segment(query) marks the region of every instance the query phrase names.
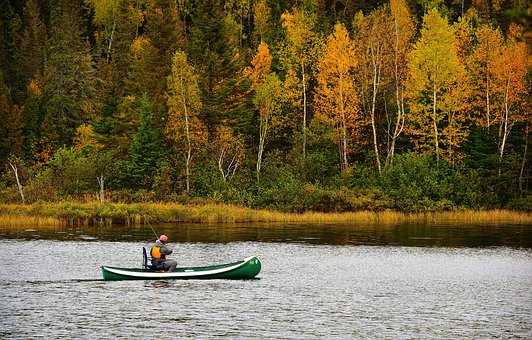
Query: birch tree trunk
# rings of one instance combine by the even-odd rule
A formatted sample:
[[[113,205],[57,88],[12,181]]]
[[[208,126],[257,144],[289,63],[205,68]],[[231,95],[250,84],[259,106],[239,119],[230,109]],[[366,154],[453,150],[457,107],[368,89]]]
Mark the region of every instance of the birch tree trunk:
[[[524,189],[523,191],[524,174],[525,166],[527,161],[528,143],[528,138],[529,126],[528,121],[525,130],[525,146],[521,166],[519,180],[519,189],[522,194],[526,191]]]
[[[225,182],[226,180],[226,176],[225,172],[223,168],[223,161],[225,153],[225,149],[223,147],[218,158],[218,168],[222,175],[223,181]]]
[[[438,133],[436,117],[436,106],[437,102],[436,89],[436,85],[434,82],[433,89],[433,124],[435,143],[435,148],[436,152],[437,162],[439,162],[439,150],[438,137]]]
[[[491,124],[490,119],[490,105],[489,86],[489,76],[487,76],[486,79],[486,109],[487,127],[489,131],[489,129]]]
[[[391,140],[386,160],[386,166],[392,165],[395,151],[395,147],[396,141],[399,136],[402,132],[404,125],[404,101],[402,91],[400,91],[399,76],[399,62],[398,58],[399,40],[399,36],[397,20],[398,19],[394,18],[395,41],[394,62],[394,69],[396,97],[397,113],[394,131]]]
[[[347,153],[347,125],[344,107],[345,105],[343,95],[342,86],[343,80],[344,79],[340,78],[340,102],[341,124],[341,134],[342,132],[341,141],[341,154],[342,158],[341,163],[344,169],[348,168]]]
[[[111,50],[112,46],[113,38],[116,27],[116,18],[117,17],[113,16],[113,25],[111,33],[107,50],[106,58],[106,62],[109,63]]]
[[[23,188],[18,175],[18,168],[14,162],[9,162],[9,164],[12,169],[14,173],[15,178],[17,183],[18,190],[21,197],[22,203],[25,204],[25,199],[23,191]]]
[[[99,175],[101,176],[97,176],[97,179],[100,190],[99,193],[99,199],[102,204],[105,200],[104,191],[104,175]]]
[[[305,70],[305,69],[303,61],[301,61],[302,76],[303,88],[303,145],[302,143],[303,158],[305,158],[306,154],[306,127],[307,107],[306,87]]]
[[[257,174],[257,181],[261,180],[260,179],[260,175],[262,159],[264,147],[265,139],[268,127],[268,119],[266,118],[261,118],[260,123],[259,147],[258,151],[256,168]]]
[[[375,121],[375,115],[376,101],[377,89],[380,75],[377,73],[380,73],[380,69],[378,67],[376,61],[373,64],[373,88],[372,99],[371,116],[371,120],[373,136],[373,140],[374,148],[379,174],[382,173],[380,160],[379,156],[377,136],[377,131]]]
[[[509,82],[509,78],[507,81],[505,95],[505,102],[504,100],[505,110],[503,120],[503,122],[501,122],[502,131],[501,135],[502,139],[500,144],[499,157],[499,176],[501,171],[500,166],[501,162],[502,164],[503,155],[507,138],[508,134],[509,136],[509,131],[511,127],[508,126],[508,119],[509,115],[508,102]]]
[[[501,139],[499,150],[499,158],[498,175],[501,176],[503,156],[506,142],[512,126],[508,124],[509,117],[508,98],[509,88],[509,84],[510,80],[508,78],[506,85],[504,104],[504,114],[499,129],[499,135]]]
[[[182,102],[183,106],[185,115],[185,132],[187,143],[186,167],[186,192],[190,194],[190,170],[191,152],[191,148],[192,150],[191,144],[189,126],[189,120],[187,107],[184,89],[183,79],[180,77],[181,87]]]

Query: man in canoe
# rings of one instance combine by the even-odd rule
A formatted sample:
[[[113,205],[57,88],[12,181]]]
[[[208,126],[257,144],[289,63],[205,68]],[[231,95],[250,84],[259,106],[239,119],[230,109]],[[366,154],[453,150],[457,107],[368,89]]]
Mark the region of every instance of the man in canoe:
[[[159,238],[154,245],[150,248],[150,253],[152,265],[156,268],[166,271],[174,271],[177,265],[177,261],[166,258],[166,256],[171,254],[173,251],[169,248],[166,245],[168,241],[168,237],[163,234]]]

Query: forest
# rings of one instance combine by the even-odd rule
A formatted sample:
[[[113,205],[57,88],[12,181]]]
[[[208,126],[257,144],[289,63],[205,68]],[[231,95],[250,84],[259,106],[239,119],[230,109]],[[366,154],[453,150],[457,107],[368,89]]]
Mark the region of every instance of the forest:
[[[522,0],[56,0],[2,0],[0,8],[0,203],[67,202],[176,202],[183,203],[222,202],[240,206],[294,212],[312,211],[333,212],[371,210],[427,211],[465,209],[507,209],[531,210],[529,129],[531,125],[531,3]]]

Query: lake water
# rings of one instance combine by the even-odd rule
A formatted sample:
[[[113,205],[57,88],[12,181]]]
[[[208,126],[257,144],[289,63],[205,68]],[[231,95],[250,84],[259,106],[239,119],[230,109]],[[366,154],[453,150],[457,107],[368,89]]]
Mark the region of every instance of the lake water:
[[[155,226],[156,231],[168,233],[176,254],[172,256],[183,266],[229,262],[251,255],[259,256],[264,266],[257,280],[120,281],[116,282],[101,281],[101,264],[138,267],[141,260],[140,246],[155,236],[148,227],[109,227],[51,228],[44,230],[0,228],[0,338],[136,338],[218,337],[267,339],[336,338],[443,339],[466,338],[532,338],[532,226],[397,226],[393,227],[236,225],[232,226],[187,225]]]

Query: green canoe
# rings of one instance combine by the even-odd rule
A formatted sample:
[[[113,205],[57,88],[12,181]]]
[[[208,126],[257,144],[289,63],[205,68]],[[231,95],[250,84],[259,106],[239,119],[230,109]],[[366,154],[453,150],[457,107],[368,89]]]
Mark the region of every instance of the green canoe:
[[[255,277],[261,270],[261,262],[257,257],[252,256],[243,260],[231,263],[199,267],[189,267],[177,268],[171,272],[160,272],[147,269],[127,268],[123,268],[104,266],[101,267],[104,280],[155,280],[184,279],[250,279]]]

